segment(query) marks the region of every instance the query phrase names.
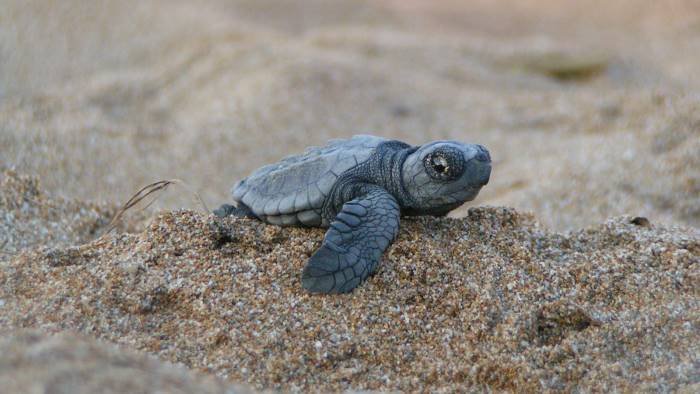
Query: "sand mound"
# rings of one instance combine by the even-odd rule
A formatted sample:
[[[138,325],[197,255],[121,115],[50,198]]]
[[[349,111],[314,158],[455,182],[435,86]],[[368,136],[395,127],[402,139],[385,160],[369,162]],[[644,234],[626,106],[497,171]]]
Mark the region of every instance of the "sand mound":
[[[51,245],[62,247],[92,241],[100,235],[116,212],[116,206],[108,204],[87,203],[77,200],[49,196],[42,190],[37,177],[22,176],[11,170],[6,170],[0,174],[0,260],[24,250],[32,249],[42,245]]]
[[[671,390],[699,384],[700,302],[700,235],[691,230],[658,226],[643,218],[620,217],[594,227],[566,234],[548,232],[528,216],[507,208],[474,208],[463,219],[425,218],[403,221],[399,237],[386,254],[377,274],[350,295],[310,296],[300,288],[300,272],[307,258],[321,244],[322,229],[280,228],[245,219],[220,219],[188,211],[163,212],[140,234],[112,235],[81,247],[44,249],[22,254],[0,267],[1,329],[30,327],[52,332],[76,330],[225,378],[263,388],[306,391],[352,389],[414,390],[496,389],[541,390]]]
[[[159,361],[154,358],[100,343],[94,340],[70,334],[50,336],[36,332],[25,332],[4,337],[0,342],[0,384],[5,392],[36,392],[75,393],[142,393],[162,392],[175,393],[245,393],[250,391],[243,387],[224,383],[219,380],[194,373],[181,366],[177,366]]]

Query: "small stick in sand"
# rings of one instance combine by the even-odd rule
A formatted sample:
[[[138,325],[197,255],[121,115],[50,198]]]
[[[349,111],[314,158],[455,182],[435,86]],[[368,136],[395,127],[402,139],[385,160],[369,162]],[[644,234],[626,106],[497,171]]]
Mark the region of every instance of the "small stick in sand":
[[[159,191],[163,191],[168,188],[171,184],[178,184],[182,186],[196,197],[203,208],[208,214],[210,211],[205,203],[199,193],[194,190],[184,181],[176,179],[158,181],[145,186],[135,193],[117,212],[108,225],[107,230],[97,239],[101,238],[115,229],[118,222],[127,211],[137,205],[147,197],[152,194]],[[157,196],[147,204],[142,210],[146,209],[157,200],[159,196]]]

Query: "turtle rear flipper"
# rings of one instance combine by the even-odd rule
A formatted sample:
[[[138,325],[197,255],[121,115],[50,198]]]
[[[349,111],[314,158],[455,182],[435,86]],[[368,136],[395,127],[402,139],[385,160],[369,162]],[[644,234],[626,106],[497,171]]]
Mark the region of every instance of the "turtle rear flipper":
[[[322,245],[308,261],[302,274],[302,286],[313,293],[345,293],[351,291],[375,271],[383,252],[396,237],[399,227],[400,210],[396,199],[385,190],[377,186],[368,186],[366,193],[345,203],[328,230]]]
[[[248,207],[243,204],[239,203],[239,207],[233,205],[227,204],[223,204],[218,208],[213,211],[213,214],[219,217],[233,216],[237,217],[246,218],[257,218]]]

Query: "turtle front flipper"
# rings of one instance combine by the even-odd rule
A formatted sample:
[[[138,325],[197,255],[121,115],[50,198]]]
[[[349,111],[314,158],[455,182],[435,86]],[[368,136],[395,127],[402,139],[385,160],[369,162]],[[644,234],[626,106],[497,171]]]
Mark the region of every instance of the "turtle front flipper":
[[[397,235],[399,227],[400,210],[396,199],[384,189],[372,185],[366,193],[345,203],[328,230],[322,245],[309,260],[303,271],[302,278],[303,287],[313,293],[345,293],[351,291],[375,271],[382,254]]]

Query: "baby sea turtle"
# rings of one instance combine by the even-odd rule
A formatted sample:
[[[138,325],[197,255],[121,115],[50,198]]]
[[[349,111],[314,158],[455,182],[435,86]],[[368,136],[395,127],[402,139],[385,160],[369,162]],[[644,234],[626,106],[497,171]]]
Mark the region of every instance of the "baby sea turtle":
[[[303,270],[302,286],[313,293],[342,293],[351,291],[375,271],[382,253],[397,236],[400,216],[428,215],[441,216],[475,198],[482,186],[488,183],[491,170],[490,154],[483,146],[450,141],[436,141],[420,146],[411,146],[403,142],[366,135],[359,135],[347,140],[335,140],[323,147],[311,147],[303,154],[284,158],[280,162],[262,167],[235,185],[232,190],[234,205],[224,204],[214,212],[218,216],[231,215],[254,218],[273,224],[285,226],[296,225],[328,228],[321,246],[311,257]]]

